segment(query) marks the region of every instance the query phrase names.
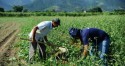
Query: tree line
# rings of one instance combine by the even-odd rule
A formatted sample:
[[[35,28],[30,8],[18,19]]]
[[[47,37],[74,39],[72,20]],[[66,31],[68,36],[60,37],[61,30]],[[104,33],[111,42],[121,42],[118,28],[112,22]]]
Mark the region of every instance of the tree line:
[[[24,7],[19,5],[15,6],[13,6],[13,9],[6,12],[28,12],[28,9],[24,9]],[[0,7],[0,12],[5,12],[4,8]]]
[[[28,9],[24,9],[24,7],[22,6],[16,5],[18,6],[13,6],[13,10],[9,10],[8,12],[28,12]],[[91,9],[90,9],[86,11],[87,12],[103,12],[101,8],[100,7],[96,7]],[[48,12],[55,12],[57,11],[53,9],[51,10],[45,10]],[[5,12],[4,8],[0,7],[0,12]],[[85,12],[84,10],[82,9],[82,10],[76,12]]]
[[[65,12],[67,11],[61,12],[57,12],[54,10],[43,11],[39,11],[31,12],[27,10],[29,9],[24,9],[24,7],[22,6],[13,6],[13,10],[9,11],[4,11],[4,8],[0,7],[0,16],[8,16],[6,17],[15,16],[20,16],[18,17],[23,16],[84,16],[99,15],[105,14],[110,15],[120,15],[118,14],[122,15],[125,14],[125,10],[121,10],[123,9],[119,10],[115,9],[113,12],[109,12],[107,13],[103,12],[103,11],[100,7],[96,7],[88,10],[87,11],[81,10],[83,11],[71,12]]]
[[[28,12],[28,9],[24,9],[24,7],[19,5],[15,6],[13,6],[13,9],[6,12]],[[90,9],[89,9],[86,11],[83,9],[82,9],[78,11],[75,12],[101,12],[100,13],[104,11],[100,8],[102,7],[95,7]],[[125,12],[125,9],[115,9],[112,11],[117,13],[120,12]],[[51,10],[46,10],[46,12],[57,12],[57,11],[53,9]],[[0,12],[5,12],[4,8],[0,7]],[[37,12],[39,11],[34,11]]]

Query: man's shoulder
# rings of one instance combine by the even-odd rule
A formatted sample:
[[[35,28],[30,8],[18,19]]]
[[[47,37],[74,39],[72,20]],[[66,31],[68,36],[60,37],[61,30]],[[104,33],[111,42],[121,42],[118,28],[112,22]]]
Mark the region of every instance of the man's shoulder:
[[[84,36],[84,38],[88,36],[89,34],[89,28],[85,28],[81,30],[80,33],[83,39]]]
[[[42,23],[51,23],[53,21],[42,21]]]
[[[49,23],[53,21],[51,21],[42,21],[39,23]]]
[[[88,32],[90,28],[85,28],[80,31],[83,33],[84,33]]]
[[[43,21],[38,24],[39,25],[46,25],[51,23],[53,21]]]

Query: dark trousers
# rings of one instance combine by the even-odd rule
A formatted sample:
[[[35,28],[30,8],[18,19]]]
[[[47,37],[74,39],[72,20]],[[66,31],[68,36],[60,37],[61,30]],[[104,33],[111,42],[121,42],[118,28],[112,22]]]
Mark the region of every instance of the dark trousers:
[[[41,59],[45,60],[46,58],[46,47],[43,40],[41,41],[40,42],[43,42],[41,43],[38,42],[40,41],[35,42],[37,43],[34,43],[30,42],[29,53],[29,61],[34,60],[35,59],[34,55],[36,54],[37,46],[39,50],[39,55],[40,59]]]

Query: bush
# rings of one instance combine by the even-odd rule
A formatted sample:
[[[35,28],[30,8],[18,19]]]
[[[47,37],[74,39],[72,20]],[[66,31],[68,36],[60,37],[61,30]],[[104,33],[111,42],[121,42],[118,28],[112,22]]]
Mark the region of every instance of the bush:
[[[4,8],[0,7],[0,12],[4,12]]]

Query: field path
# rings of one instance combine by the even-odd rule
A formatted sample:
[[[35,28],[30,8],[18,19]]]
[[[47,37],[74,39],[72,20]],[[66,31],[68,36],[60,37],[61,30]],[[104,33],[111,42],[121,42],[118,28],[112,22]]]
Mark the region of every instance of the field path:
[[[13,43],[14,43],[13,41],[15,38],[15,36],[18,32],[18,30],[15,30],[9,34],[4,40],[0,42],[0,57],[6,52],[9,46]]]
[[[6,64],[8,59],[6,58],[12,56],[13,54],[13,57],[16,52],[16,49],[15,51],[13,47],[12,49],[13,44],[16,43],[17,39],[16,35],[17,35],[20,29],[19,28],[19,24],[14,22],[8,22],[10,23],[6,23],[0,24],[1,29],[0,27],[0,66],[7,66],[4,64]]]

